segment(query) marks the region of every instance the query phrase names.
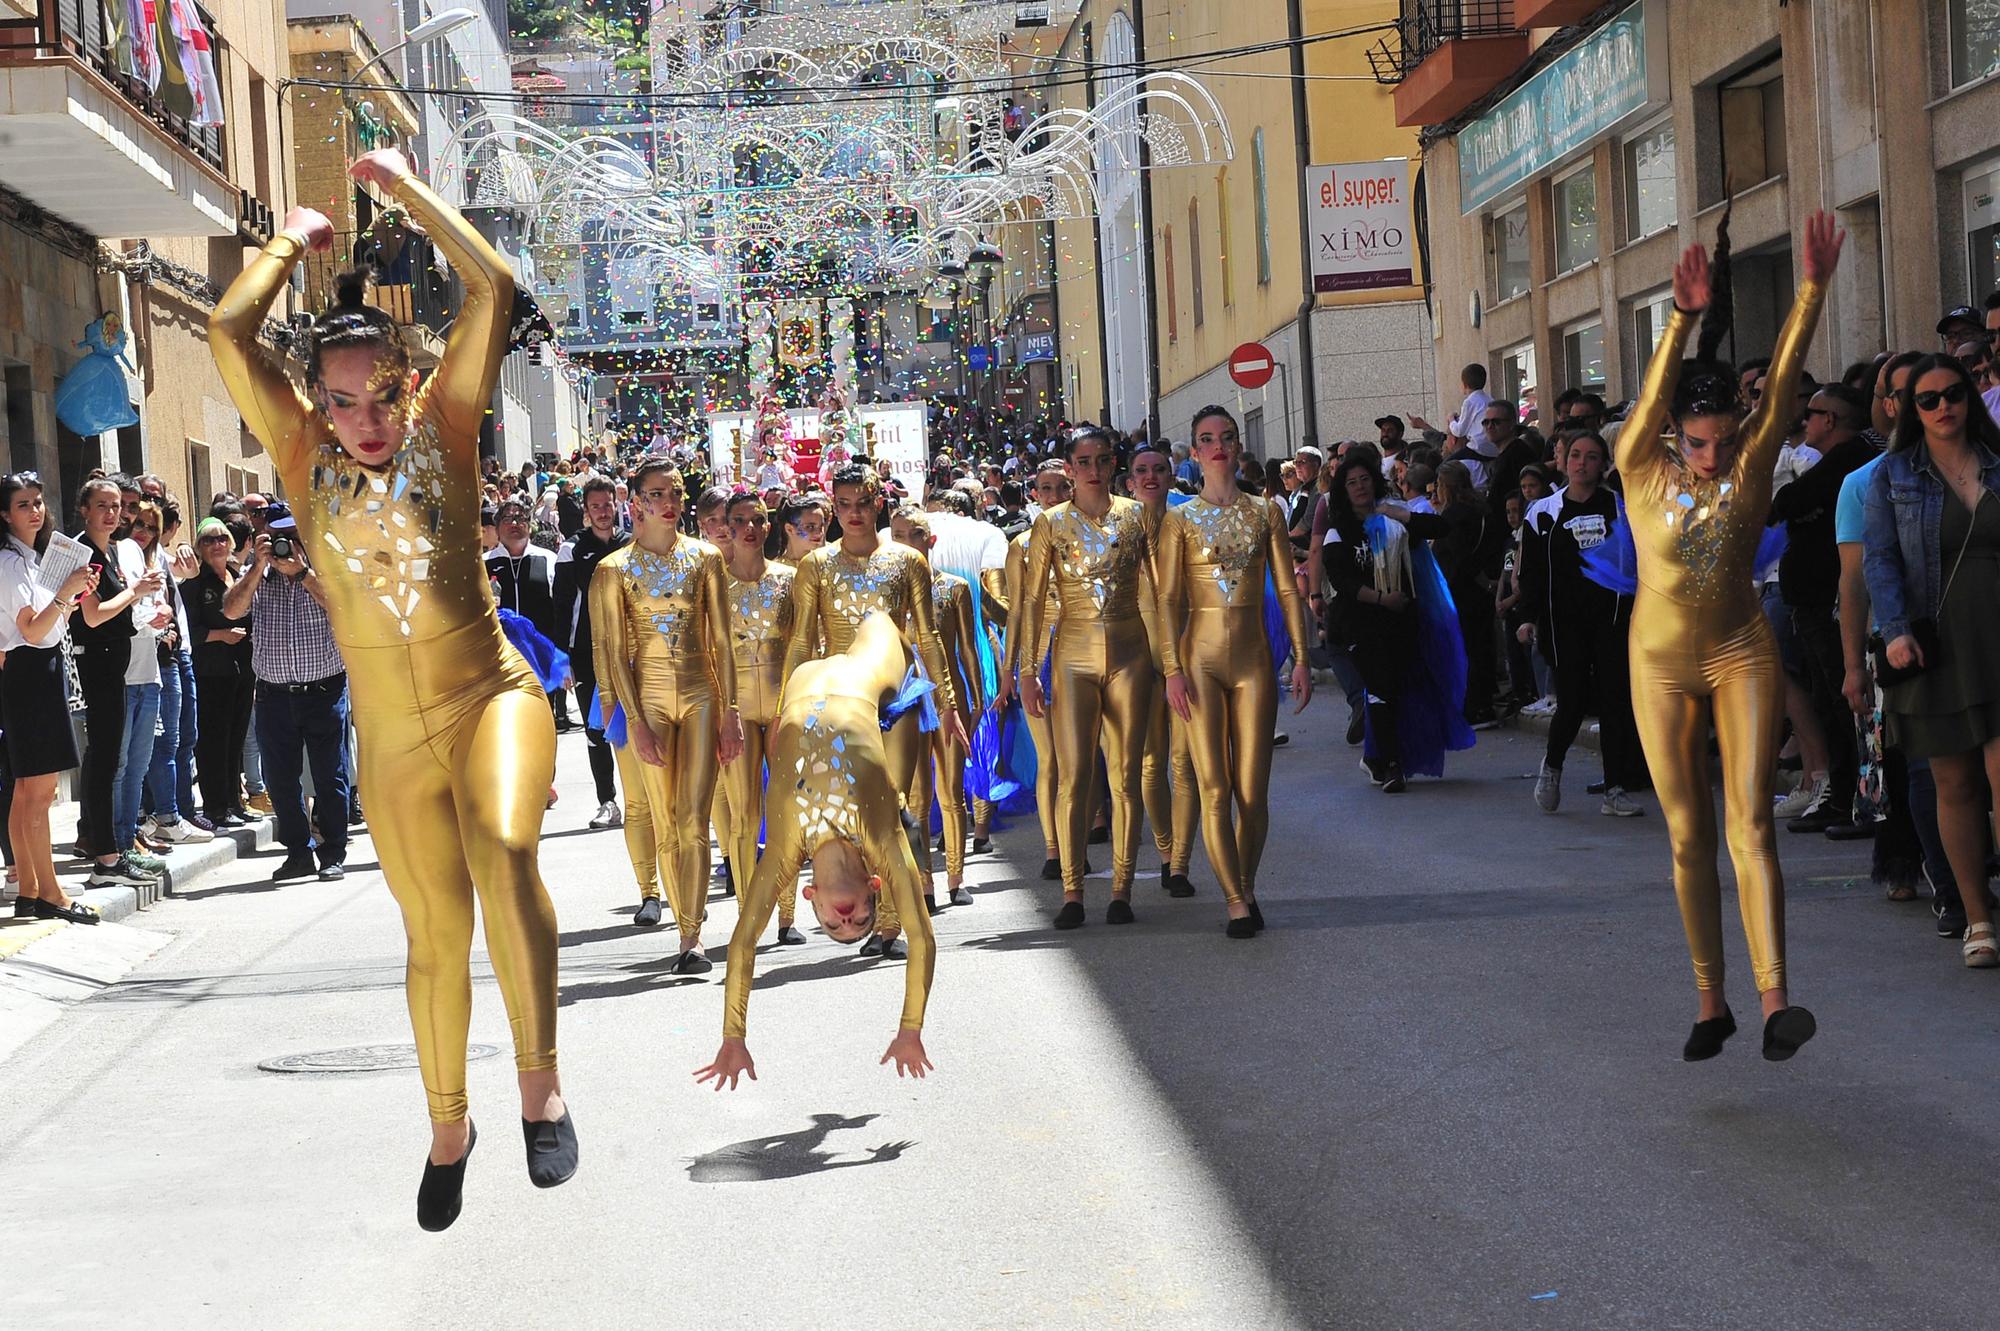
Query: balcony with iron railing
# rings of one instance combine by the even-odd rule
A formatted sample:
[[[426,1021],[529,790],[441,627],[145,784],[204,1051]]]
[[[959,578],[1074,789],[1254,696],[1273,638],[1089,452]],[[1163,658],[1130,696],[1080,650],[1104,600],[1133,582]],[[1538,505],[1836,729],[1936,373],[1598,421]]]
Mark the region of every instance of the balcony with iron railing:
[[[431,239],[390,222],[362,232],[336,232],[331,250],[308,253],[299,267],[304,290],[300,308],[315,317],[334,303],[335,279],[343,271],[363,262],[373,265],[376,275],[368,297],[370,304],[390,315],[402,329],[418,366],[434,365],[442,350],[444,337],[464,297],[458,280],[439,272]]]
[[[223,126],[227,105],[220,72],[226,51],[209,15],[200,12],[213,63],[209,72],[196,68],[192,85],[180,57],[181,45],[169,32],[173,58],[164,58],[159,41],[133,48],[128,6],[121,0],[13,0],[28,16],[0,19],[0,182],[94,235],[113,237],[218,236],[237,232],[239,193],[229,180]]]
[[[1510,76],[1532,54],[1531,38],[1516,25],[1515,0],[1403,0],[1395,31],[1368,51],[1376,80],[1395,87],[1394,98],[1398,125],[1410,126],[1436,124],[1452,118]]]

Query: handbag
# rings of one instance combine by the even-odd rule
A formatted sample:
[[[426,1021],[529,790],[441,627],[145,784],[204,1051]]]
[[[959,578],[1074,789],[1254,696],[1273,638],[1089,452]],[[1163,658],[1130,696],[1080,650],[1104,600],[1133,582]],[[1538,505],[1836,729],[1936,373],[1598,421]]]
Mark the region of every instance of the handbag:
[[[1892,687],[1919,676],[1939,657],[1939,635],[1935,619],[1930,617],[1911,619],[1910,634],[1916,641],[1921,658],[1904,667],[1895,667],[1888,662],[1885,641],[1880,633],[1871,632],[1868,648],[1875,679],[1881,687]],[[1965,536],[1938,600],[1940,607],[1948,595],[1967,550],[1977,514],[1977,505],[1968,521]]]

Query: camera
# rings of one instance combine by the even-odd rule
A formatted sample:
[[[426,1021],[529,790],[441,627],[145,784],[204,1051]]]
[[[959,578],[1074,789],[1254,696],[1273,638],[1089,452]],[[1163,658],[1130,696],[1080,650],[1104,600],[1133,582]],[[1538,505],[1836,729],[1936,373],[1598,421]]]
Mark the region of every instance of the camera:
[[[271,540],[270,546],[272,558],[276,560],[289,560],[295,558],[294,543],[289,537],[281,535],[274,535]]]

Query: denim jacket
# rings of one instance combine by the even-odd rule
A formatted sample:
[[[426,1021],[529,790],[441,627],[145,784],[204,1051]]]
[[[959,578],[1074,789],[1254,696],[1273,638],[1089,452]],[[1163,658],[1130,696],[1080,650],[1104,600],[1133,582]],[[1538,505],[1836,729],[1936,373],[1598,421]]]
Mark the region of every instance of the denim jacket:
[[[1947,484],[1934,468],[1926,444],[1920,442],[1911,450],[1887,453],[1873,474],[1865,500],[1864,573],[1875,617],[1885,642],[1909,634],[1912,619],[1937,616],[1943,594],[1948,554],[1941,549],[1941,524]],[[2000,457],[1976,442],[1984,490],[2000,494]]]

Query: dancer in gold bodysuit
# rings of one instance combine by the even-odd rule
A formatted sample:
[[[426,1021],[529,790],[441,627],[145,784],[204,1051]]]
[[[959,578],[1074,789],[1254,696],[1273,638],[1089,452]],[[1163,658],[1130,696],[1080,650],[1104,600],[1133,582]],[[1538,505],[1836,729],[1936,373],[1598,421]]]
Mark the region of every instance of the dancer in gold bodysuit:
[[[1157,687],[1148,725],[1142,775],[1144,806],[1160,858],[1162,885],[1173,898],[1193,897],[1195,890],[1187,875],[1201,807],[1187,726],[1167,703],[1163,646],[1172,631],[1164,631],[1153,645]],[[1158,537],[1169,508],[1167,496],[1172,487],[1173,469],[1170,455],[1162,441],[1147,441],[1130,458],[1133,497],[1142,504],[1155,558],[1155,580],[1159,583]]]
[[[1017,670],[1046,655],[1047,642],[1038,644],[1035,651],[1024,650],[1020,639],[1027,622],[1023,593],[1031,528],[1010,541],[1004,573],[1002,608],[1006,616],[1006,632],[995,705],[1003,708],[1018,688]],[[1051,718],[1045,709],[1031,714],[1022,709],[1036,756],[1036,811],[1044,839],[1045,859],[1040,877],[1055,882],[1062,877],[1059,825],[1059,761]],[[1039,466],[1034,483],[1035,501],[1046,512],[1068,502],[1073,491],[1066,466],[1050,459]],[[1039,631],[1046,637],[1059,623],[1060,604],[1053,586],[1044,593]]]
[[[806,859],[813,863],[813,883],[804,891],[824,932],[843,944],[872,933],[877,912],[892,901],[908,925],[908,964],[899,1030],[880,1062],[895,1063],[898,1073],[921,1077],[932,1068],[920,1038],[935,964],[935,942],[922,904],[919,871],[901,825],[907,773],[899,773],[888,756],[883,725],[909,676],[914,654],[887,614],[873,612],[846,633],[844,651],[802,664],[789,676],[769,752],[771,771],[766,849],[742,895],[742,913],[730,945],[722,1045],[712,1063],[696,1071],[697,1080],[733,1089],[741,1075],[757,1076],[747,1045],[747,1011],[759,938],[785,881],[795,880]]]
[[[354,162],[350,175],[396,196],[450,259],[466,290],[440,365],[421,389],[393,320],[365,303],[365,274],[343,275],[337,302],[307,336],[307,393],[302,394],[259,341],[260,328],[304,252],[331,248],[334,230],[323,214],[299,208],[231,286],[209,320],[210,344],[235,405],[270,453],[297,511],[346,668],[359,744],[360,784],[373,792],[369,820],[385,878],[403,913],[408,940],[407,994],[432,1125],[432,1145],[418,1199],[419,1224],[442,1230],[459,1214],[465,1163],[476,1137],[467,1114],[465,1068],[471,997],[470,957],[475,892],[514,1041],[530,1176],[541,1187],[563,1182],[575,1172],[579,1149],[556,1074],[557,925],[537,867],[537,844],[554,765],[555,734],[549,704],[529,667],[503,637],[479,553],[478,437],[505,352],[513,293],[510,271],[463,217],[416,179],[400,152],[380,149]]]
[[[1777,341],[1762,403],[1745,416],[1734,372],[1711,358],[1730,317],[1725,213],[1714,274],[1700,245],[1685,250],[1673,276],[1674,311],[1650,363],[1639,400],[1618,438],[1616,457],[1637,557],[1638,588],[1630,629],[1633,697],[1642,700],[1637,724],[1671,838],[1676,889],[1700,998],[1700,1014],[1683,1051],[1689,1061],[1715,1056],[1736,1027],[1723,994],[1720,887],[1707,743],[1711,719],[1718,739],[1731,856],[1743,922],[1765,1019],[1764,1057],[1787,1059],[1815,1032],[1815,1020],[1806,1009],[1789,1005],[1784,953],[1783,888],[1772,825],[1772,784],[1781,709],[1777,648],[1752,582],[1752,563],[1765,525],[1776,455],[1791,422],[1795,386],[1844,237],[1823,211],[1806,221],[1802,282]],[[1714,300],[1693,362],[1681,361],[1690,328]]]
[[[966,747],[946,737],[941,730],[932,734],[931,762],[918,761],[917,788],[912,795],[923,834],[928,835],[930,807],[935,799],[940,811],[944,839],[948,897],[952,905],[971,905],[972,897],[964,882],[966,825],[965,786]],[[954,575],[933,568],[933,613],[946,656],[962,727],[968,736],[984,704],[980,693],[979,654],[974,637],[971,584]],[[915,504],[905,504],[892,516],[891,537],[928,558],[933,541],[927,512]],[[934,890],[927,885],[927,906],[935,907]]]
[[[699,974],[713,967],[700,948],[709,866],[709,818],[720,763],[734,762],[744,740],[737,712],[737,678],[730,634],[726,577],[720,552],[709,543],[679,533],[684,486],[679,472],[664,460],[643,463],[632,477],[634,541],[601,559],[589,590],[599,684],[624,710],[628,735],[626,840],[644,897],[639,910],[657,921],[661,907],[651,885],[659,873],[680,934],[674,973]],[[643,805],[628,798],[635,786],[644,790]]]
[[[1082,430],[1065,444],[1076,498],[1040,515],[1032,528],[1023,593],[1026,612],[1022,643],[1033,655],[1022,658],[1020,686],[1025,710],[1032,716],[1045,709],[1038,671],[1044,653],[1052,660],[1053,736],[1058,753],[1061,850],[1065,903],[1054,920],[1057,929],[1075,928],[1085,920],[1082,902],[1090,788],[1100,743],[1105,753],[1111,791],[1112,901],[1106,916],[1107,923],[1132,923],[1131,893],[1139,832],[1140,778],[1154,680],[1151,644],[1156,603],[1141,505],[1109,493],[1116,452],[1101,431]],[[1051,585],[1060,599],[1060,617],[1052,648],[1041,647],[1041,604]]]
[[[1269,782],[1278,688],[1263,611],[1267,573],[1274,584],[1292,645],[1292,686],[1301,712],[1313,693],[1304,615],[1283,511],[1270,501],[1243,493],[1235,482],[1242,450],[1236,420],[1220,406],[1199,411],[1192,424],[1193,454],[1204,470],[1202,494],[1165,515],[1156,556],[1161,602],[1160,639],[1169,705],[1188,728],[1193,764],[1208,797],[1202,802],[1204,844],[1228,906],[1228,937],[1252,938],[1264,923],[1255,899],[1255,877],[1268,829]]]
[[[710,485],[696,499],[696,529],[701,538],[726,556],[731,542],[727,511],[732,492],[726,487]],[[722,849],[721,874],[726,889],[733,896],[735,891],[730,862],[730,848],[736,843],[737,835],[726,796],[727,776],[715,781],[705,834],[712,833],[713,843]],[[704,870],[711,867],[705,856]]]
[[[758,859],[758,833],[763,821],[766,789],[764,770],[784,683],[782,674],[793,621],[792,590],[795,572],[791,565],[766,559],[764,549],[769,533],[769,513],[756,494],[734,495],[726,509],[730,627],[744,740],[743,756],[725,770],[723,782],[735,836],[729,850],[733,884],[748,884]],[[795,928],[797,881],[792,875],[782,882],[778,900],[779,944],[804,944],[806,937]]]
[[[926,673],[936,687],[941,728],[963,745],[966,740],[934,615],[929,565],[915,551],[885,540],[875,525],[881,502],[880,479],[871,468],[849,462],[832,475],[834,513],[840,528],[840,541],[813,551],[800,563],[794,581],[794,622],[785,667],[786,686],[798,668],[814,656],[820,644],[827,656],[846,652],[863,617],[879,610],[912,641]],[[907,800],[918,762],[929,746],[915,715],[905,715],[885,739],[888,761]],[[862,955],[900,957],[901,911],[892,897],[879,914],[877,932],[861,949]],[[928,837],[921,837],[924,863],[928,864]]]

